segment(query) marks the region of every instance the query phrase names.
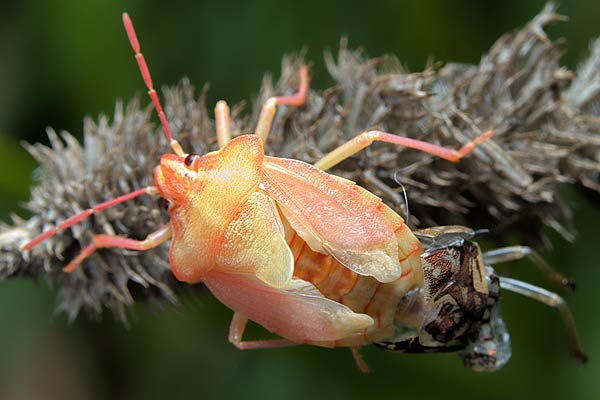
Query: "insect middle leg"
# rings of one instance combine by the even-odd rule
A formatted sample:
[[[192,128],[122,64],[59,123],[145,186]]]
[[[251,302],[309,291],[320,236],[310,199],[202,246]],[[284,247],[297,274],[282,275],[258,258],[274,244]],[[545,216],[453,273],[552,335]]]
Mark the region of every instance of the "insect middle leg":
[[[492,137],[496,133],[492,130],[487,131],[465,144],[458,150],[452,149],[426,142],[396,135],[380,131],[375,130],[363,132],[326,155],[313,166],[323,170],[327,170],[353,155],[359,151],[369,146],[376,141],[381,141],[419,150],[434,155],[452,162],[457,162],[472,151],[478,145],[482,142]]]
[[[215,120],[217,139],[218,145],[221,150],[231,139],[230,120],[230,110],[226,102],[222,100],[217,102],[215,109]]]
[[[528,246],[510,246],[484,252],[482,255],[484,262],[489,265],[494,265],[499,263],[519,260],[523,258],[529,258],[544,275],[557,286],[564,287],[574,290],[575,288],[575,281],[564,276],[553,268],[536,252]]]
[[[266,101],[261,110],[255,132],[263,141],[265,144],[270,131],[273,119],[275,115],[277,105],[287,105],[299,107],[305,103],[308,90],[308,69],[306,65],[301,65],[299,70],[300,78],[300,82],[298,92],[292,95],[286,96],[271,97]]]
[[[242,339],[248,320],[245,316],[238,312],[235,312],[230,325],[228,340],[236,347],[241,350],[258,349],[284,347],[295,346],[300,344],[286,339],[263,340],[249,341],[243,341]]]
[[[276,110],[277,105],[283,105],[300,106],[304,104],[308,90],[308,70],[306,65],[300,65],[300,82],[298,92],[292,95],[273,97],[269,98],[262,107],[259,117],[255,133],[260,136],[264,143],[266,142]],[[217,136],[217,140],[219,148],[223,148],[231,139],[230,122],[230,110],[226,102],[222,100],[216,103],[215,112],[215,120]]]

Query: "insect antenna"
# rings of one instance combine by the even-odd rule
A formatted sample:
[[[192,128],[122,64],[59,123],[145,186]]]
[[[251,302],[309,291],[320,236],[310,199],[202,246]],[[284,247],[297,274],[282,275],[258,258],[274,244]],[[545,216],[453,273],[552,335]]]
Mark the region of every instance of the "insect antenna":
[[[402,183],[398,182],[398,183],[402,189],[404,199],[405,207],[406,212],[405,213],[406,221],[407,225],[410,225],[410,213],[409,202],[407,192],[405,187]]]
[[[151,76],[145,59],[141,51],[139,42],[132,22],[128,14],[125,12],[122,16],[123,21],[131,46],[134,51],[136,60],[137,62],[149,95],[154,105],[170,145],[174,152],[179,156],[184,156],[185,154],[181,146],[173,137],[166,117],[156,91],[154,88]]]
[[[132,23],[127,13],[123,13],[123,22],[131,45],[135,53],[135,57],[145,83],[149,91],[149,95],[153,102],[157,111],[158,115],[171,147],[176,154],[180,156],[186,155],[178,142],[173,138],[164,112],[155,89],[154,89],[150,73],[144,57],[140,51],[140,46]],[[120,196],[89,208],[80,213],[69,218],[52,228],[44,232],[22,246],[22,250],[28,250],[32,248],[55,235],[59,232],[66,229],[90,216],[95,213],[117,204],[127,201],[144,194],[148,194],[155,195],[159,193],[155,186],[149,186]]]

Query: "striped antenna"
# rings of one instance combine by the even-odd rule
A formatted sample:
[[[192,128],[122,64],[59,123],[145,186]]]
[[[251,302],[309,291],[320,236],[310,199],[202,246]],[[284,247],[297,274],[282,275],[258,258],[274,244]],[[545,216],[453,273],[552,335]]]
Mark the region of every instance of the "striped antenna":
[[[148,90],[149,95],[152,100],[162,125],[171,147],[176,154],[180,156],[186,155],[178,142],[173,137],[167,120],[156,91],[154,88],[150,73],[145,59],[143,55],[140,51],[140,45],[131,20],[127,13],[123,13],[122,18],[128,37],[145,84]]]

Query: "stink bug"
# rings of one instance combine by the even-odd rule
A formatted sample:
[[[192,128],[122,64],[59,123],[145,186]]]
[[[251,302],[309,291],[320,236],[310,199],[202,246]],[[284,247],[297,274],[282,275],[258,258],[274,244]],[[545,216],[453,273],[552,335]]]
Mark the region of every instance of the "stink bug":
[[[142,251],[153,248],[170,239],[170,265],[175,278],[188,283],[203,282],[219,300],[235,312],[229,331],[229,340],[240,349],[265,348],[306,343],[325,347],[344,346],[352,348],[359,365],[363,366],[356,350],[359,346],[387,339],[395,334],[397,324],[410,325],[414,315],[397,311],[399,302],[423,288],[422,245],[399,216],[374,195],[352,182],[324,172],[377,140],[417,149],[454,162],[469,154],[478,144],[493,137],[493,130],[483,133],[456,150],[379,131],[365,132],[326,155],[314,165],[295,160],[265,156],[263,148],[278,105],[302,106],[308,93],[308,71],[304,65],[300,70],[300,87],[296,95],[271,98],[264,104],[255,132],[231,138],[229,108],[225,102],[219,100],[215,109],[216,131],[220,150],[202,155],[185,152],[172,135],[129,16],[123,13],[123,21],[143,78],[174,154],[164,154],[154,172],[154,186],[143,188],[97,205],[74,216],[30,241],[22,249],[27,250],[98,211],[145,194],[158,195],[164,199],[171,221],[141,241],[105,234],[96,235],[64,269],[71,273],[98,249],[112,247]],[[279,340],[242,341],[242,336],[248,320],[254,321],[283,338]]]

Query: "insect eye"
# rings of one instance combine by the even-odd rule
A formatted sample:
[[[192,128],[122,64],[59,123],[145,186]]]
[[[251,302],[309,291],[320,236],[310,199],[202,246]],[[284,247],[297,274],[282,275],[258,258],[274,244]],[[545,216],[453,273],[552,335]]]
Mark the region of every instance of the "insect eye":
[[[184,165],[185,163],[186,167],[191,167],[196,159],[199,157],[198,154],[194,153],[191,153],[187,155],[184,160]]]
[[[171,205],[171,202],[168,200],[163,198],[161,202],[161,206],[166,210],[168,211]]]

